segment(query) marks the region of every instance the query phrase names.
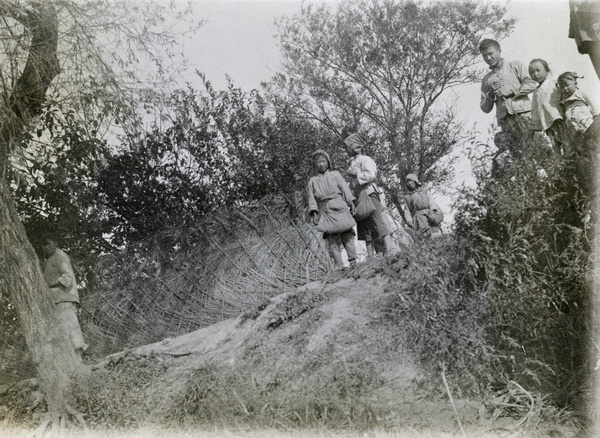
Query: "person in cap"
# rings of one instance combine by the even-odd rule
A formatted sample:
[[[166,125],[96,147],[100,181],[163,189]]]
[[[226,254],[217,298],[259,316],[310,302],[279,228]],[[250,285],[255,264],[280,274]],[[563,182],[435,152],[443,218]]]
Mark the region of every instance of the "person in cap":
[[[330,254],[333,260],[335,269],[343,269],[342,246],[346,251],[350,268],[356,265],[356,252],[354,227],[356,223],[352,216],[354,212],[354,197],[347,183],[338,171],[332,169],[330,155],[325,150],[317,150],[312,155],[313,165],[318,174],[310,178],[307,187],[308,209],[312,223],[317,226],[317,230],[323,232],[323,238],[327,240]]]
[[[348,176],[351,178],[350,186],[357,200],[361,194],[367,195],[375,207],[373,213],[365,219],[357,220],[358,239],[365,241],[369,259],[375,255],[374,248],[374,241],[380,238],[383,242],[385,250],[385,254],[391,254],[396,252],[396,248],[392,240],[391,235],[394,230],[386,220],[383,214],[384,208],[381,202],[381,192],[375,183],[377,176],[377,166],[373,159],[365,154],[366,148],[366,144],[363,138],[360,134],[354,133],[347,137],[344,141],[348,153],[352,158],[351,163],[347,171]]]
[[[439,234],[441,231],[439,227],[443,219],[443,214],[441,210],[433,200],[429,192],[420,182],[418,178],[415,174],[408,174],[405,180],[406,190],[405,199],[405,203],[410,213],[412,220],[412,227],[417,237],[429,238],[433,234]]]
[[[76,313],[76,306],[79,302],[79,296],[75,277],[69,256],[63,250],[59,248],[57,236],[50,234],[45,234],[42,239],[42,249],[47,258],[46,259],[44,269],[44,277],[50,291],[53,300],[58,311],[59,319],[65,328],[68,334],[76,354],[81,358],[88,346],[84,341],[82,333]]]

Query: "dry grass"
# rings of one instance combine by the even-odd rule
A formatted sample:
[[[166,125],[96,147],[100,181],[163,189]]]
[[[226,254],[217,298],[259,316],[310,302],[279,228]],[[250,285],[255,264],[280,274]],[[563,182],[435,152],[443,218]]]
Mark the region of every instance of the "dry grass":
[[[85,335],[96,354],[105,354],[183,334],[256,308],[264,301],[307,282],[322,278],[327,273],[330,262],[321,238],[310,227],[292,222],[277,206],[257,204],[244,210],[231,211],[199,223],[197,227],[184,233],[180,230],[165,230],[144,250],[106,257],[99,272],[101,288],[86,297],[83,303],[87,313],[81,314]],[[204,393],[197,391],[188,394],[191,408],[217,415],[226,414],[228,392],[238,384],[237,396],[243,400],[239,407],[250,412],[261,412],[278,396],[284,409],[274,413],[284,419],[290,419],[298,413],[311,412],[311,421],[299,422],[285,421],[281,430],[268,428],[281,423],[267,421],[262,417],[252,425],[245,423],[243,415],[239,422],[219,421],[197,424],[193,427],[182,429],[153,426],[137,427],[147,423],[141,420],[118,424],[110,419],[92,425],[94,432],[71,431],[67,436],[88,437],[214,437],[229,436],[260,437],[446,437],[463,436],[457,426],[451,422],[437,428],[411,427],[398,420],[405,427],[398,431],[371,429],[382,424],[369,422],[368,418],[358,426],[354,418],[350,421],[344,416],[346,405],[330,398],[332,381],[338,382],[339,392],[356,387],[356,379],[380,374],[361,368],[355,373],[336,371],[331,379],[320,373],[315,374],[315,387],[328,386],[321,400],[315,397],[315,391],[272,391],[268,395],[253,379],[241,380],[240,374],[208,376],[199,389],[205,389],[207,383],[215,382],[215,387],[228,389],[209,395],[225,400],[221,409],[211,403],[204,405],[196,402],[206,399]],[[541,437],[539,425],[528,431],[509,430],[515,419],[501,432],[490,432],[499,426],[495,423],[486,428],[465,423],[466,436],[482,437]],[[323,412],[329,416],[338,412],[342,432],[325,429],[330,423],[319,421]],[[27,431],[0,429],[0,437],[26,436]],[[206,424],[233,424],[236,428],[197,429],[206,428]],[[567,426],[555,426],[562,429],[556,436],[575,436]],[[115,399],[107,399],[114,404],[116,418],[124,412]],[[132,429],[105,429],[106,425],[128,426]],[[314,411],[307,410],[316,399],[319,404]],[[322,425],[323,429],[300,429]],[[181,426],[182,422],[174,421],[169,424]]]
[[[421,429],[411,429],[400,431],[371,430],[367,431],[349,430],[338,431],[320,430],[279,430],[273,429],[251,430],[224,429],[220,430],[201,430],[197,428],[181,429],[166,429],[156,426],[127,430],[97,430],[93,431],[71,430],[63,434],[64,438],[199,438],[458,438],[463,436],[459,431],[440,430],[435,428]],[[549,431],[541,436],[539,431],[533,432],[490,431],[477,427],[465,429],[467,437],[488,438],[540,438],[549,437],[574,438],[578,435],[572,430]],[[4,438],[29,438],[32,431],[20,429],[8,429],[0,427],[0,435]]]
[[[84,333],[96,354],[106,354],[176,336],[237,316],[243,312],[257,307],[266,300],[304,283],[322,278],[330,268],[330,261],[322,240],[313,229],[304,224],[296,224],[285,213],[285,201],[278,199],[269,205],[257,204],[250,207],[225,212],[200,222],[185,234],[179,229],[163,230],[143,252],[107,256],[99,267],[100,286],[83,300],[84,311],[82,315]]]

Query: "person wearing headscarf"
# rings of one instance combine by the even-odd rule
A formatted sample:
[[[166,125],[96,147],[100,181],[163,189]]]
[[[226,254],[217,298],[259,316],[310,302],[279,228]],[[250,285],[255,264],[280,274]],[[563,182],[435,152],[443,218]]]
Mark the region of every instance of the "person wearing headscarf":
[[[408,174],[405,180],[406,190],[405,199],[405,203],[411,215],[412,221],[412,227],[417,236],[428,238],[433,234],[441,233],[439,226],[443,219],[443,214],[432,198],[429,192],[420,182],[418,178],[415,174]]]
[[[374,257],[374,240],[381,238],[385,248],[385,254],[390,254],[394,253],[396,249],[392,240],[391,236],[393,229],[383,215],[384,207],[381,202],[381,194],[380,190],[375,183],[377,176],[377,166],[373,159],[365,154],[366,148],[366,144],[363,138],[360,134],[355,133],[348,136],[344,141],[348,153],[352,159],[351,163],[347,171],[348,176],[351,178],[350,185],[354,195],[358,199],[363,192],[367,195],[375,207],[374,211],[369,217],[357,221],[358,239],[365,241],[367,249],[368,257]]]
[[[333,260],[335,269],[343,269],[343,262],[341,249],[342,245],[346,251],[350,267],[354,267],[356,263],[356,252],[354,227],[356,223],[352,216],[354,212],[354,197],[347,183],[338,171],[332,169],[330,155],[325,150],[317,150],[312,155],[312,161],[317,175],[310,178],[307,188],[308,208],[312,223],[317,226],[317,230],[323,232],[323,238],[327,240],[330,254]]]

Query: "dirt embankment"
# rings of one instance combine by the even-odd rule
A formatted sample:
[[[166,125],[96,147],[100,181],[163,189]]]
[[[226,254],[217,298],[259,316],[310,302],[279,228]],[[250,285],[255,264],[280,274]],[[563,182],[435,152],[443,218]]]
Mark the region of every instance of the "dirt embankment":
[[[137,430],[151,425],[170,428],[190,426],[206,430],[228,429],[261,430],[274,428],[287,430],[318,429],[370,430],[377,428],[397,430],[433,430],[459,433],[457,417],[439,379],[439,392],[432,394],[432,375],[410,351],[411,340],[407,339],[402,324],[392,324],[386,316],[389,294],[396,293],[386,269],[402,269],[402,260],[381,259],[360,265],[357,270],[332,273],[322,281],[314,282],[284,293],[234,319],[229,319],[197,331],[109,356],[93,366],[92,378],[78,394],[78,405],[92,430],[112,429]],[[490,415],[481,404],[455,399],[455,406],[463,424],[479,433],[498,427],[500,419],[489,422]],[[21,416],[34,428],[35,410]],[[504,425],[515,425],[515,419],[507,417]]]
[[[126,406],[137,413],[138,422],[144,412],[148,419],[166,421],[170,419],[187,420],[191,417],[215,418],[228,409],[232,415],[237,410],[251,422],[255,420],[262,424],[269,414],[283,415],[282,424],[289,425],[293,416],[302,416],[291,421],[301,427],[316,421],[343,421],[344,416],[366,424],[380,423],[383,417],[400,414],[412,423],[431,422],[431,406],[422,411],[426,403],[415,404],[415,391],[424,375],[416,359],[409,353],[401,328],[387,322],[383,304],[389,280],[377,267],[381,260],[360,265],[358,270],[333,273],[323,281],[313,282],[278,296],[235,319],[230,319],[191,333],[110,356],[96,366],[95,375],[133,373],[135,369],[147,370],[149,382],[135,381],[136,391],[129,391],[128,396],[139,400]],[[434,409],[448,421],[452,407],[447,403]],[[283,406],[288,414],[280,413]]]
[[[265,379],[281,375],[288,385],[307,385],[316,378],[341,379],[340,372],[348,374],[365,374],[379,381],[369,384],[399,401],[422,377],[418,364],[399,340],[399,331],[386,325],[381,303],[388,281],[384,276],[370,273],[367,268],[361,272],[337,274],[323,281],[309,283],[297,289],[280,295],[261,306],[240,316],[176,338],[145,346],[108,358],[112,362],[123,356],[168,358],[169,366],[159,383],[155,382],[153,391],[161,397],[176,397],[177,391],[184,391],[195,371],[206,367],[250,373]]]

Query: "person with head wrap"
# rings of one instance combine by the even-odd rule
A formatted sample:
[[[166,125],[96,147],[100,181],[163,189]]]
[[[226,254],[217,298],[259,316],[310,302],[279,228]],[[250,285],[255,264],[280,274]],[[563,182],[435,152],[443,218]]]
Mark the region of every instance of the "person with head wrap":
[[[381,238],[385,248],[385,254],[392,254],[396,249],[391,237],[393,229],[383,215],[384,207],[381,202],[380,190],[375,183],[377,176],[377,166],[373,159],[365,154],[366,144],[362,136],[355,133],[347,137],[344,141],[348,154],[353,158],[347,172],[351,179],[350,186],[356,198],[360,197],[361,193],[368,196],[370,200],[375,206],[375,210],[369,217],[357,221],[358,239],[366,242],[367,251],[368,257],[374,257],[374,240]]]
[[[441,232],[439,227],[443,219],[443,213],[433,200],[429,192],[420,182],[418,178],[415,174],[408,174],[405,179],[405,183],[407,191],[405,197],[405,203],[411,215],[413,229],[417,236],[428,238],[433,234],[437,234]]]
[[[356,265],[355,233],[353,228],[356,223],[352,216],[354,212],[354,197],[347,183],[338,171],[332,169],[330,155],[325,150],[317,150],[312,155],[313,165],[318,174],[310,178],[307,188],[308,208],[312,223],[317,226],[317,230],[323,232],[323,238],[327,240],[330,254],[333,260],[335,269],[343,269],[343,262],[341,249],[342,245],[346,251],[351,268]]]

